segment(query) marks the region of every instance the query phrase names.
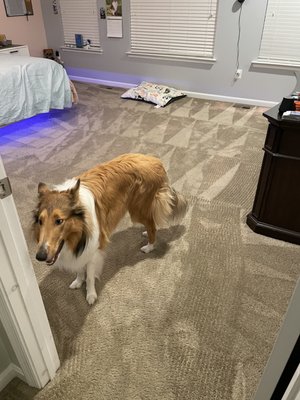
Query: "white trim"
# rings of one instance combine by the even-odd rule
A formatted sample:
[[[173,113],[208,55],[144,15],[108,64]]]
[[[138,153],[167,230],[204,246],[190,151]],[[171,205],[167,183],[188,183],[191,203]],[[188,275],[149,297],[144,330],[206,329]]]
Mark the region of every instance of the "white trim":
[[[6,368],[0,375],[0,392],[7,386],[10,381],[16,377],[26,382],[24,375],[21,369],[13,363],[10,363]]]
[[[62,46],[59,48],[63,51],[72,52],[80,52],[93,54],[100,55],[98,54],[103,54],[103,52],[102,48],[98,47],[90,47],[89,49],[85,48],[81,48],[74,46]]]
[[[85,77],[73,75],[68,75],[70,79],[70,80],[75,81],[87,83],[91,83],[106,86],[114,87],[118,87],[126,89],[135,87],[138,85],[136,84],[132,84],[124,82],[113,81],[94,78]]]
[[[28,250],[12,195],[8,196],[0,200],[0,257],[1,261],[0,276],[0,318],[14,351],[21,369],[28,385],[40,388],[44,387],[49,380],[53,378],[60,364],[58,356],[41,296],[29,255]],[[6,178],[6,174],[0,157],[0,179]]]
[[[298,365],[298,367],[294,374],[292,379],[289,384],[287,389],[283,397],[282,396],[282,400],[299,400],[300,398],[300,365]]]
[[[25,380],[28,385],[40,388],[42,388],[50,379],[45,380],[38,371],[40,370],[44,371],[44,367],[39,353],[34,347],[32,333],[26,313],[27,312],[22,301],[22,297],[17,283],[12,282],[13,284],[10,290],[15,304],[11,304],[7,290],[4,288],[9,286],[9,281],[14,278],[9,269],[2,272],[4,272],[7,277],[6,282],[0,285],[0,318],[4,327],[13,349],[18,360],[19,365],[24,373]],[[0,246],[5,246],[1,240]]]
[[[272,68],[284,70],[289,70],[295,72],[295,70],[300,69],[300,64],[290,63],[290,64],[286,62],[282,61],[283,62],[278,61],[266,60],[260,59],[256,59],[251,62],[252,65],[254,66],[266,68]]]
[[[129,57],[138,58],[157,59],[161,60],[176,61],[180,61],[186,63],[199,63],[212,64],[216,62],[216,58],[191,56],[187,55],[171,55],[173,54],[167,55],[159,54],[148,52],[138,52],[130,51],[126,53]]]
[[[299,278],[292,296],[289,303],[288,308],[282,323],[276,340],[264,371],[263,373],[253,400],[271,399],[272,396],[284,369],[296,343],[300,333],[299,305],[300,303],[300,278]]]
[[[213,94],[204,93],[188,91],[183,91],[188,97],[205,99],[210,100],[226,102],[258,106],[265,107],[269,108],[275,106],[278,102],[263,100],[243,98],[237,97],[225,96]],[[73,75],[69,75],[70,80],[75,81],[88,83],[92,83],[106,86],[117,87],[127,89],[138,86],[137,84],[133,84],[125,82],[112,81],[104,80],[96,78],[91,78]]]
[[[277,102],[263,100],[244,98],[228,96],[224,96],[220,95],[203,93],[197,92],[184,91],[185,94],[190,97],[211,100],[215,101],[228,102],[241,104],[257,106],[263,107],[267,107],[269,108],[274,106],[279,103]]]

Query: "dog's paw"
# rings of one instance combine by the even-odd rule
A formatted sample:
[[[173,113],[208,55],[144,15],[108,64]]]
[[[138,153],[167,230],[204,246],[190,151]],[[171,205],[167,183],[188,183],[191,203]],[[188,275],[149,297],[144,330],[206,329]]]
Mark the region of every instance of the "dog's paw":
[[[69,286],[70,289],[77,289],[81,288],[81,287],[83,283],[84,282],[76,278]]]
[[[97,294],[95,293],[88,293],[86,297],[86,299],[89,305],[95,304],[94,303],[97,298]]]
[[[141,248],[140,250],[145,253],[149,253],[154,249],[154,245],[149,243],[148,244],[142,247]]]

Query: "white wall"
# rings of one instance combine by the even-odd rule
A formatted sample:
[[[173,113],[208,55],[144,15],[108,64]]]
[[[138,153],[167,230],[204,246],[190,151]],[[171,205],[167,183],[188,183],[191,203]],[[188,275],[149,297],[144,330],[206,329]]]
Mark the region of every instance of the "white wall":
[[[99,19],[101,40],[103,50],[103,54],[99,55],[71,52],[63,52],[62,56],[68,71],[72,75],[78,75],[103,80],[109,80],[137,84],[144,80],[172,85],[181,90],[210,94],[220,96],[237,97],[243,99],[254,99],[269,102],[279,102],[284,95],[288,95],[295,88],[296,80],[292,71],[267,70],[252,67],[251,62],[258,56],[267,0],[244,0],[241,20],[240,59],[240,65],[243,70],[242,80],[233,81],[236,66],[238,27],[238,3],[233,1],[219,0],[217,23],[215,54],[217,62],[213,65],[166,61],[161,61],[138,58],[130,58],[125,54],[130,48],[130,0],[123,0],[123,31],[124,35],[122,39],[106,38],[106,20]],[[47,38],[49,47],[57,49],[63,44],[63,32],[59,14],[54,16],[50,2],[42,2],[42,7]],[[98,0],[98,8],[104,5],[104,0]]]

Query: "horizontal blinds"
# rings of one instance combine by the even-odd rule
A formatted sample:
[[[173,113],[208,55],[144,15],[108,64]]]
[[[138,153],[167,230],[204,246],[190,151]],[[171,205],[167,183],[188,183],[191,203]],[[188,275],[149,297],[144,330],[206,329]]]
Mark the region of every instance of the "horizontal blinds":
[[[97,0],[60,0],[60,5],[64,34],[64,40],[66,45],[71,44],[71,45],[75,44],[75,34],[82,34],[85,42],[89,39],[91,42],[91,46],[96,47],[100,47],[100,39],[98,19],[97,8]]]
[[[149,1],[135,0],[131,0],[131,53],[161,55],[180,56],[184,58],[192,57],[212,57],[214,48],[215,27],[217,7],[217,0],[153,0]]]
[[[267,60],[289,64],[300,64],[300,30],[299,26],[300,8],[300,0],[269,0],[266,15],[259,56],[259,59]]]

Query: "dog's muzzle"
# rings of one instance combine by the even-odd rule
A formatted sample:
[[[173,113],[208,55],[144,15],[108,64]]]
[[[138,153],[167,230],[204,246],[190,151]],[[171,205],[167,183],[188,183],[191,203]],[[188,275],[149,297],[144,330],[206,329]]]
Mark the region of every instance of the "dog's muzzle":
[[[55,254],[50,258],[46,246],[44,245],[41,246],[36,254],[36,258],[37,260],[43,262],[44,260],[47,264],[48,265],[53,265],[56,261],[61,251],[64,244],[64,240],[61,240],[61,241]]]
[[[42,262],[47,260],[48,255],[47,250],[45,246],[41,246],[36,254],[36,258],[37,260]]]

